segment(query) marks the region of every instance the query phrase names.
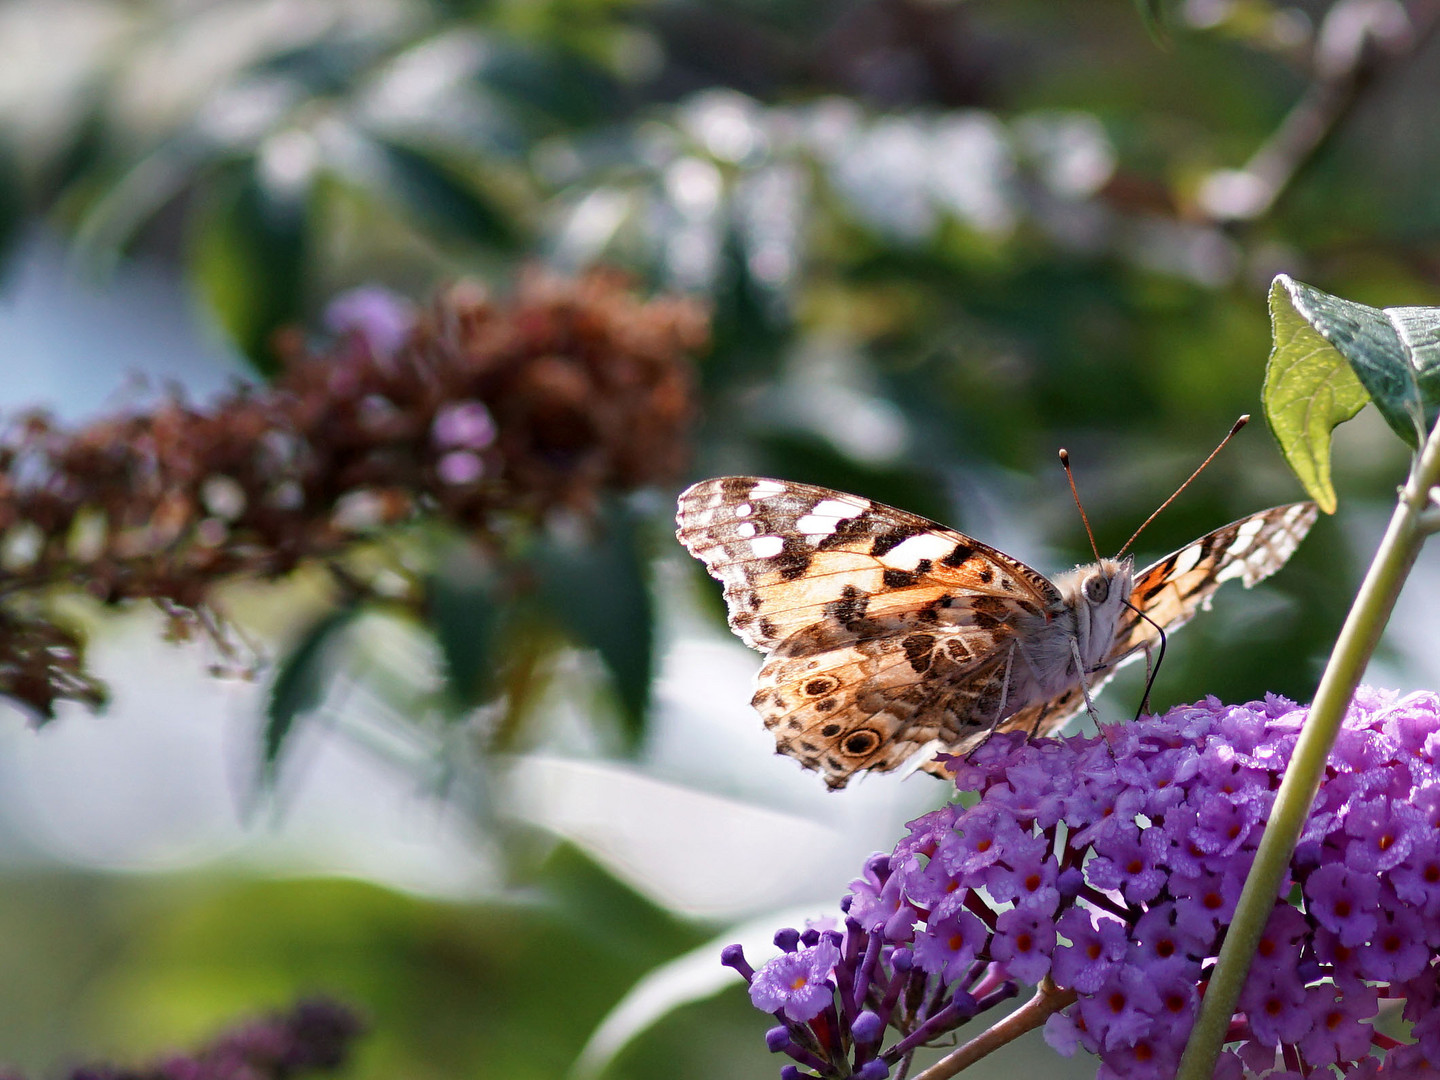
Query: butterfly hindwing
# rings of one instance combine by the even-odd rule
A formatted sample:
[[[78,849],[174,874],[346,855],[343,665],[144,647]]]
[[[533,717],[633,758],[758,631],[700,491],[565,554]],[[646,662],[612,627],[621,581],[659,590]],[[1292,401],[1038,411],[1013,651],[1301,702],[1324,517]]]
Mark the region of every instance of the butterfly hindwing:
[[[859,641],[821,652],[789,657],[781,648],[761,667],[752,703],[775,738],[778,750],[823,773],[829,787],[840,788],[854,771],[893,769],[931,742],[948,749],[985,732],[997,716],[1004,692],[1002,641],[1007,637],[992,630],[962,627],[939,631],[932,627],[918,627],[908,633]]]

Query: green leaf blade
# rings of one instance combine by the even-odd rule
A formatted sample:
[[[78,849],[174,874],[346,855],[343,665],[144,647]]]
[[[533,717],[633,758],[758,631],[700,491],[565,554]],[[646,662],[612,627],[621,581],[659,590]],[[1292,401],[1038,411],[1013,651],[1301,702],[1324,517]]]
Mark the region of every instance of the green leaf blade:
[[[577,645],[594,650],[610,676],[628,741],[634,747],[643,735],[654,665],[654,611],[649,589],[649,570],[644,548],[644,536],[629,512],[617,505],[603,516],[601,534],[584,545],[561,545],[550,539],[537,552],[544,606]]]
[[[1440,416],[1440,307],[1395,307],[1385,309],[1385,314],[1394,328],[1410,360],[1415,386],[1423,416],[1423,431],[1431,430]]]
[[[491,569],[478,553],[460,544],[448,556],[441,571],[429,579],[426,592],[429,621],[443,660],[447,697],[456,717],[493,699],[499,691],[502,648],[511,620]]]
[[[260,372],[271,377],[280,371],[281,359],[274,349],[274,334],[279,327],[298,322],[303,316],[302,295],[309,249],[308,203],[306,194],[270,190],[248,166],[217,183],[192,219],[189,230],[189,267],[196,287],[222,326]]]
[[[517,230],[511,223],[513,215],[496,203],[468,176],[437,154],[391,139],[377,139],[374,144],[384,163],[383,175],[375,178],[395,199],[417,218],[442,233],[453,234],[479,246],[508,250],[518,243]]]
[[[1276,281],[1283,284],[1296,311],[1308,321],[1315,331],[1334,347],[1349,364],[1391,428],[1414,447],[1419,445],[1414,419],[1419,415],[1418,393],[1408,355],[1400,336],[1384,311],[1334,296],[1282,275]]]
[[[1281,274],[1273,284],[1269,298],[1273,341],[1261,396],[1267,421],[1286,459],[1310,495],[1325,513],[1335,513],[1337,501],[1331,478],[1330,450],[1332,429],[1357,414],[1371,397],[1345,357],[1312,324],[1295,302],[1289,286],[1300,285]]]
[[[331,669],[330,657],[336,642],[359,613],[357,606],[346,605],[328,613],[311,624],[279,666],[267,699],[262,737],[262,784],[272,785],[279,767],[281,757],[299,720],[319,707],[330,681]]]
[[[1440,415],[1440,309],[1425,307],[1401,307],[1378,309],[1333,296],[1281,274],[1272,289],[1272,302],[1279,287],[1295,309],[1347,361],[1380,410],[1388,425],[1415,449]]]

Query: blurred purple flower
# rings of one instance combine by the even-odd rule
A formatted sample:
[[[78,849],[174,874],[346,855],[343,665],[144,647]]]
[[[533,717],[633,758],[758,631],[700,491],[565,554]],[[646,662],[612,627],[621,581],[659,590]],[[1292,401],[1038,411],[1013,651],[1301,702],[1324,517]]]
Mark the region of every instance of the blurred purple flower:
[[[484,461],[480,456],[468,451],[453,451],[442,456],[437,463],[437,474],[442,482],[449,485],[462,485],[474,483],[484,476]]]
[[[334,1071],[346,1063],[353,1042],[365,1028],[357,1014],[345,1005],[323,998],[304,999],[288,1009],[240,1024],[224,1032],[193,1054],[169,1054],[150,1064],[137,1067],[97,1064],[74,1067],[66,1080],[288,1080],[306,1073]],[[5,1073],[5,1080],[24,1080],[19,1074]]]
[[[489,411],[481,401],[470,400],[447,403],[437,411],[431,433],[435,445],[443,450],[459,449],[477,451],[490,446],[495,440],[497,433],[496,425]]]
[[[334,297],[324,311],[324,324],[331,333],[338,335],[355,334],[365,341],[377,357],[393,356],[405,342],[415,324],[414,307],[402,296],[375,284],[357,287]]]

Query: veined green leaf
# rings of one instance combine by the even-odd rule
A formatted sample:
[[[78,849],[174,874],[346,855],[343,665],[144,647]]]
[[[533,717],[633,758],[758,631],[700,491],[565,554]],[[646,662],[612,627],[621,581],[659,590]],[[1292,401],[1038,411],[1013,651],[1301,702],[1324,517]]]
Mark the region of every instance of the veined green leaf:
[[[1341,354],[1295,309],[1280,278],[1272,286],[1269,300],[1273,342],[1261,395],[1266,419],[1288,463],[1310,495],[1324,512],[1333,514],[1338,505],[1331,478],[1330,447],[1333,428],[1357,414],[1370,397]]]
[[[1396,307],[1385,309],[1385,314],[1394,327],[1410,362],[1416,389],[1423,412],[1424,430],[1418,433],[1421,443],[1424,436],[1434,425],[1440,412],[1440,307]]]
[[[1372,399],[1390,427],[1414,448],[1440,412],[1440,309],[1415,307],[1380,309],[1335,297],[1283,275],[1276,277],[1270,295],[1273,342],[1262,394],[1267,420],[1293,470],[1322,509],[1331,514],[1337,508],[1330,467],[1331,432]]]

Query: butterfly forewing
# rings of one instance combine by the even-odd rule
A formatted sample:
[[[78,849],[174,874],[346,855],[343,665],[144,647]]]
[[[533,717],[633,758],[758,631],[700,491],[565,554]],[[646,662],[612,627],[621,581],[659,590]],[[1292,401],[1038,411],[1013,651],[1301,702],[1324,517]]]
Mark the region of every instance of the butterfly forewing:
[[[920,516],[826,488],[753,477],[725,477],[696,484],[680,496],[677,537],[724,585],[731,627],[749,644],[767,654],[752,701],[783,752],[822,772],[831,788],[840,787],[858,770],[891,770],[924,747],[964,754],[994,730],[1053,731],[1084,706],[1081,675],[1070,662],[1069,638],[1079,600],[1015,558]],[[1230,576],[1251,585],[1282,565],[1316,517],[1312,503],[1264,511],[1216,531],[1145,570],[1134,583],[1130,600],[1162,626],[1182,624]],[[1150,625],[1125,612],[1108,655],[1084,679],[1092,693],[1126,659],[1152,644]]]
[[[1168,631],[1186,623],[1198,610],[1207,609],[1217,588],[1226,581],[1238,578],[1248,588],[1270,576],[1286,563],[1316,520],[1318,512],[1315,503],[1303,502],[1270,508],[1224,526],[1154,563],[1136,576],[1131,595],[1131,604]],[[1154,625],[1127,609],[1118,628],[1107,666],[1116,666],[1157,644],[1160,636]]]
[[[724,584],[731,626],[749,645],[768,652],[797,633],[808,630],[820,647],[852,638],[883,635],[908,616],[933,604],[940,622],[986,621],[1020,606],[1038,612],[1059,601],[1058,593],[1043,575],[989,546],[917,515],[825,488],[753,477],[727,477],[699,483],[680,495],[677,538]]]

